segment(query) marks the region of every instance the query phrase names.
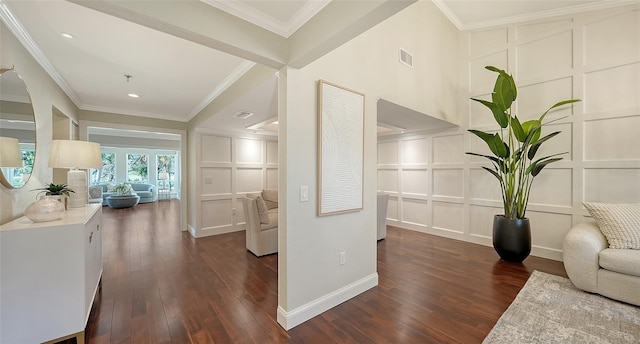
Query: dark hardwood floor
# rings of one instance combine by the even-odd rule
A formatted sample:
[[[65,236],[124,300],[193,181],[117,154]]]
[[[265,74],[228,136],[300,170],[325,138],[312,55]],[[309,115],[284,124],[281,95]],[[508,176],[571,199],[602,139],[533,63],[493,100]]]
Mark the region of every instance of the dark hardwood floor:
[[[138,205],[134,208],[122,209],[103,208],[103,251],[104,267],[101,292],[97,295],[86,331],[87,343],[421,343],[480,343],[525,283],[529,275],[535,270],[566,276],[562,263],[529,256],[523,265],[501,262],[492,248],[389,227],[387,239],[378,242],[378,262],[379,286],[368,291],[288,331],[284,331],[276,322],[277,292],[277,254],[258,258],[246,251],[244,231],[194,240],[187,232],[179,232],[179,202],[175,200]]]

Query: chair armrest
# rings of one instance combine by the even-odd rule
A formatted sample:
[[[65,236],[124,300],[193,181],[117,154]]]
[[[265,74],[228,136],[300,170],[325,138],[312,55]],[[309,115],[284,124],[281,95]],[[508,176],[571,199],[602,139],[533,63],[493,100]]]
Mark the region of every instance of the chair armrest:
[[[563,245],[563,258],[564,264],[567,274],[575,286],[583,290],[591,292],[597,292],[597,273],[600,268],[599,263],[599,253],[609,246],[606,239],[593,219],[590,219],[576,225],[569,231],[564,240]]]

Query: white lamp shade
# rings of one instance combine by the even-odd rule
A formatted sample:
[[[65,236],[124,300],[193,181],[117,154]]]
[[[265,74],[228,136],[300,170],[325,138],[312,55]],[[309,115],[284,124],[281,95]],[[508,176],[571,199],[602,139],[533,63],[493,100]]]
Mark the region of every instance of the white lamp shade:
[[[70,140],[53,140],[52,143],[51,152],[49,160],[49,167],[60,168],[77,168],[81,169],[92,168],[101,168],[102,164],[100,144],[86,141]]]
[[[0,167],[22,167],[23,163],[20,152],[19,145],[19,140],[15,138],[7,137],[0,137]]]

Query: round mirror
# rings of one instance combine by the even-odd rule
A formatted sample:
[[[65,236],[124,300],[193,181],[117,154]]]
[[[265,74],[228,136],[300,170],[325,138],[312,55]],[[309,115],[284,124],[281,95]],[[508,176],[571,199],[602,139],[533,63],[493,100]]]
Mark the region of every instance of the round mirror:
[[[31,175],[35,159],[36,137],[36,131],[35,118],[30,96],[25,84],[16,71],[12,69],[0,69],[0,171],[0,182],[8,188],[20,188],[26,184]]]

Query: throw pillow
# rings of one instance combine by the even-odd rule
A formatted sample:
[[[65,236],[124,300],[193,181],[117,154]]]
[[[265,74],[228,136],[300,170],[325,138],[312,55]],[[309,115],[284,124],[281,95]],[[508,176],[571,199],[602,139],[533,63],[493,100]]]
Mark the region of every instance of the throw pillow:
[[[265,202],[268,209],[269,210],[273,209],[278,208],[278,190],[263,190],[262,192],[262,196]]]
[[[603,234],[609,243],[609,248],[622,249],[640,249],[640,203],[632,204],[618,204],[596,203],[585,202],[583,204],[591,215],[596,221]]]
[[[264,224],[265,224],[269,223],[268,210],[264,200],[261,195],[257,194],[253,195],[247,194],[246,197],[253,199],[256,201],[257,209],[259,214],[260,222]]]

